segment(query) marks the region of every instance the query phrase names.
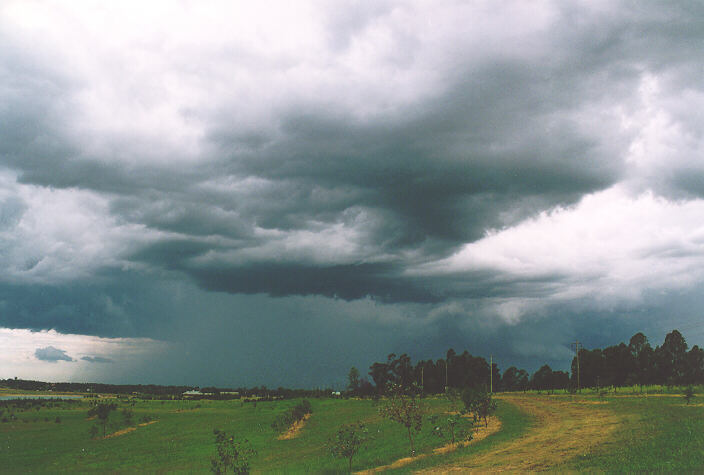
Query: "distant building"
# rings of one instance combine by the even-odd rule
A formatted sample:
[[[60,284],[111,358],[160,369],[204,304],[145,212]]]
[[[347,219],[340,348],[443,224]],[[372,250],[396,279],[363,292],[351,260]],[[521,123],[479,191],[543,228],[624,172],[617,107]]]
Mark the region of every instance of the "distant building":
[[[190,390],[183,393],[182,392],[182,396],[185,398],[199,398],[205,396],[205,394],[200,391],[196,390]]]

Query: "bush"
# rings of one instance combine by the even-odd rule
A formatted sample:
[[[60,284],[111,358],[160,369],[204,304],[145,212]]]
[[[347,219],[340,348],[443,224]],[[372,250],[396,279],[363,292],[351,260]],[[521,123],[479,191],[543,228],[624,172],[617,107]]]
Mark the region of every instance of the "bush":
[[[405,394],[402,390],[396,388],[392,388],[392,392],[379,408],[379,412],[383,417],[400,424],[405,427],[409,441],[410,449],[410,455],[415,457],[414,439],[414,435],[421,431],[425,409],[417,399],[412,395]]]
[[[337,458],[344,458],[348,459],[349,467],[349,471],[352,472],[352,460],[354,456],[365,443],[369,440],[368,430],[360,421],[355,424],[351,424],[340,427],[333,437],[328,440],[327,447],[330,453]]]
[[[485,423],[485,426],[488,426],[488,417],[496,411],[496,403],[488,392],[483,388],[466,388],[462,394],[462,398],[466,411],[473,414],[475,422],[483,419]]]
[[[695,397],[694,389],[692,385],[688,385],[685,389],[683,396],[685,400],[687,405],[689,405],[691,401],[691,399]]]
[[[211,472],[218,474],[223,474],[232,471],[237,474],[248,474],[250,469],[250,460],[256,453],[247,439],[236,441],[233,435],[227,433],[227,432],[214,429],[217,454],[215,457],[211,457]]]
[[[456,440],[465,441],[473,440],[473,425],[461,414],[455,413],[444,416],[433,415],[429,417],[429,421],[432,427],[432,433],[437,436],[443,439],[449,438],[451,444],[455,444]]]
[[[312,413],[312,406],[308,400],[303,400],[303,401],[280,415],[272,422],[271,427],[278,432],[284,432],[295,423],[303,419],[307,415]]]
[[[124,423],[129,426],[133,424],[133,413],[131,410],[124,408],[121,413],[123,418]]]

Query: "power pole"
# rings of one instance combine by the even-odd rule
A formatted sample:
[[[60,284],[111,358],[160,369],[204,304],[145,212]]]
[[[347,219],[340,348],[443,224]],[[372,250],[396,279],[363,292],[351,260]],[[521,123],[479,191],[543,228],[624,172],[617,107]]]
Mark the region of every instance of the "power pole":
[[[577,339],[573,344],[575,350],[577,367],[577,374],[578,392],[581,392],[580,378],[579,357],[579,353],[580,343]]]
[[[446,357],[445,362],[445,391],[447,394],[448,386],[448,361]]]

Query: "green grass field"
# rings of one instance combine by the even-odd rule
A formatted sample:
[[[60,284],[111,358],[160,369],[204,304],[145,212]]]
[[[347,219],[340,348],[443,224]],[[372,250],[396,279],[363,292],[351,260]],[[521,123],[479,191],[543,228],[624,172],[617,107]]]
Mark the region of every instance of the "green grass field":
[[[0,426],[0,471],[14,473],[39,472],[207,472],[215,449],[213,429],[227,430],[249,440],[258,453],[250,462],[254,472],[321,473],[341,473],[346,471],[347,462],[329,455],[324,444],[340,425],[362,420],[367,426],[373,438],[354,459],[354,470],[368,469],[389,464],[410,454],[404,427],[379,417],[377,403],[370,400],[312,399],[313,414],[296,438],[280,441],[270,425],[276,416],[295,404],[298,400],[248,403],[238,401],[134,401],[115,399],[120,408],[128,408],[134,413],[132,431],[110,438],[91,438],[90,430],[97,422],[87,418],[89,401],[50,402],[47,407],[21,410],[3,402]],[[541,395],[501,396],[497,412],[502,425],[499,431],[476,443],[446,454],[431,455],[392,471],[406,472],[441,467],[488,467],[513,466],[512,456],[522,450],[531,455],[530,443],[550,447],[538,434],[563,434],[581,443],[569,458],[552,459],[546,456],[547,464],[533,468],[580,471],[695,471],[704,467],[704,398],[700,393],[689,406],[676,394],[644,397],[624,394]],[[416,442],[417,453],[426,454],[447,442],[432,435],[428,421]],[[446,400],[439,397],[423,399],[429,413],[443,413],[451,407]],[[601,432],[597,421],[592,432],[578,432],[592,416],[607,419],[612,430]],[[114,412],[108,425],[108,433],[125,428],[119,410]],[[545,417],[526,408],[526,402],[536,410],[551,409],[551,425],[545,425]],[[157,421],[148,425],[136,426],[145,416]],[[559,448],[559,440],[551,445]]]

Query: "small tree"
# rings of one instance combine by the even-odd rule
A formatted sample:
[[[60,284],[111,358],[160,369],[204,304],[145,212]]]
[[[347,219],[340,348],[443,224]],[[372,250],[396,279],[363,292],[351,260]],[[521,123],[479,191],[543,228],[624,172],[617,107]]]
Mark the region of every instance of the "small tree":
[[[688,385],[685,389],[683,396],[685,400],[687,405],[689,405],[691,401],[695,396],[694,389],[692,385]]]
[[[214,431],[217,453],[216,457],[211,457],[211,471],[216,474],[225,474],[231,471],[236,474],[248,474],[250,469],[250,459],[257,453],[251,446],[248,440],[236,441],[233,435],[227,433],[214,428]]]
[[[483,419],[485,423],[485,427],[488,426],[488,417],[496,411],[496,403],[492,398],[485,388],[466,388],[462,394],[462,398],[466,411],[473,414],[474,420],[477,421]]]
[[[121,413],[124,421],[125,425],[130,426],[133,424],[133,413],[130,409],[124,408]]]
[[[423,418],[424,410],[420,403],[413,394],[404,394],[400,387],[391,387],[390,394],[384,404],[380,405],[380,413],[384,417],[400,424],[406,428],[410,446],[411,456],[415,455],[414,442],[414,435],[421,431]]]
[[[352,472],[352,460],[359,450],[369,439],[368,430],[364,424],[358,422],[354,424],[345,425],[339,428],[335,435],[328,440],[327,448],[334,457],[339,458],[347,458],[349,463],[349,471]]]
[[[115,403],[101,402],[97,402],[88,412],[89,417],[96,416],[99,420],[103,427],[103,438],[106,434],[106,428],[110,414],[112,411],[116,410],[117,407]]]
[[[458,389],[449,387],[445,395],[450,404],[450,412],[447,416],[431,415],[429,421],[433,427],[432,433],[441,438],[450,438],[450,441],[453,445],[457,439],[468,440],[472,440],[473,424],[468,421],[466,417],[463,417],[463,411],[461,411],[459,406],[462,402],[461,393]]]
[[[464,427],[467,423],[467,419],[459,413],[453,413],[443,417],[436,415],[430,416],[429,421],[433,427],[433,434],[441,438],[446,438],[449,436],[451,444],[455,444],[457,439],[464,440],[471,440],[473,437],[471,427]]]
[[[360,386],[360,375],[359,371],[356,367],[352,367],[348,374],[348,378],[349,382],[347,388],[352,394],[357,394]]]

